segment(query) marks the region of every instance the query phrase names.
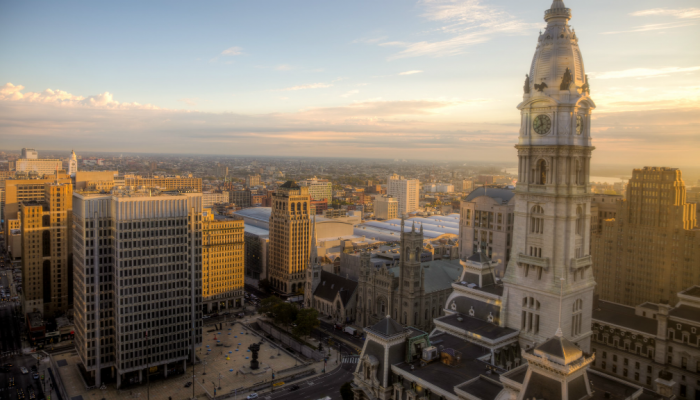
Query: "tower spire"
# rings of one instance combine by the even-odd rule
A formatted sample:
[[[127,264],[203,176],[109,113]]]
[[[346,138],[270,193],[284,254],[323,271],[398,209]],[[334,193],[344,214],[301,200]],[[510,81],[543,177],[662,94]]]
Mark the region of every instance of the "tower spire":
[[[314,213],[312,225],[311,244],[309,260],[309,267],[314,267],[317,263],[317,247],[316,224],[316,216]]]

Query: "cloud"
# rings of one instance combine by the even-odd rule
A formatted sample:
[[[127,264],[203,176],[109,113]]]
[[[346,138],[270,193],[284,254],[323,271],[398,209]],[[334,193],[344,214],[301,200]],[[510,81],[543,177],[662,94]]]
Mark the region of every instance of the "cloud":
[[[667,23],[649,24],[635,27],[629,30],[604,32],[601,34],[618,34],[623,33],[642,32],[660,30],[664,30],[677,28],[696,25],[698,24],[681,22],[678,22]]]
[[[359,93],[359,90],[351,90],[340,96],[346,98],[354,95]]]
[[[412,71],[407,71],[399,73],[398,75],[402,76],[405,75],[411,75],[416,74],[424,72],[420,70],[410,70]]]
[[[389,57],[391,59],[424,56],[438,57],[445,56],[451,56],[464,53],[469,46],[486,42],[497,36],[510,35],[524,35],[541,26],[541,24],[526,23],[497,8],[482,4],[482,0],[423,0],[421,4],[426,8],[423,16],[429,20],[442,24],[431,33],[439,35],[449,36],[445,39],[437,40],[427,40],[416,42],[395,41],[383,42],[378,45],[385,46],[405,47],[405,49]]]
[[[242,55],[242,48],[240,47],[234,46],[222,51],[220,55],[225,56],[233,56]]]
[[[696,19],[700,18],[700,8],[675,9],[659,8],[651,9],[637,11],[630,14],[630,15],[635,16],[670,16],[682,19]]]
[[[700,18],[700,8],[675,9],[659,8],[654,9],[649,9],[632,12],[630,15],[635,17],[656,16],[670,16],[678,19],[676,22],[672,22],[649,24],[634,27],[628,30],[619,31],[603,32],[603,34],[613,34],[626,33],[641,32],[661,30],[672,29],[689,26],[698,25],[695,23],[687,21]]]
[[[40,93],[32,92],[23,93],[24,86],[8,83],[0,87],[0,101],[6,101],[32,103],[48,103],[65,107],[86,107],[114,109],[158,109],[158,107],[149,104],[131,103],[121,103],[113,99],[113,95],[108,92],[87,97],[79,96],[60,90],[47,89]]]
[[[279,91],[292,91],[308,89],[326,88],[334,86],[332,84],[324,83],[315,83],[314,84],[300,85],[286,88],[282,89],[279,89]]]
[[[632,78],[648,78],[652,77],[665,76],[669,74],[685,72],[692,72],[700,70],[700,66],[693,67],[670,67],[657,69],[641,68],[637,68],[619,71],[612,71],[599,74],[591,74],[597,79],[609,79]]]
[[[286,64],[282,64],[275,67],[276,70],[281,71],[287,71],[292,69],[292,67],[290,65]]]

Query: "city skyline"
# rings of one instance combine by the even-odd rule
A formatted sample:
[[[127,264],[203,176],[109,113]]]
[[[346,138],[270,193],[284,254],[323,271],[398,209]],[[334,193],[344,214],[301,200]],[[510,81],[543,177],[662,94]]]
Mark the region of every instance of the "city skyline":
[[[127,14],[127,8],[73,3],[60,7],[47,3],[3,5],[1,60],[6,67],[0,77],[0,124],[4,146],[57,148],[132,150],[135,141],[144,152],[285,156],[291,152],[300,156],[369,157],[401,159],[428,159],[502,161],[514,159],[513,141],[517,134],[519,93],[538,30],[542,29],[541,9],[550,5],[548,0],[526,5],[513,1],[457,0],[431,1],[308,5],[274,3],[274,8],[253,4],[213,3],[199,10],[179,4],[162,7],[153,2]],[[691,42],[697,35],[700,12],[691,1],[677,0],[662,4],[645,0],[630,4],[588,2],[584,8],[574,2],[572,25],[580,36],[597,108],[593,122],[597,164],[635,164],[643,156],[645,164],[684,166],[693,164],[694,149],[699,145],[694,126],[698,121],[700,59]],[[37,23],[30,34],[21,28],[28,15]],[[64,21],[66,29],[53,29],[53,20]]]

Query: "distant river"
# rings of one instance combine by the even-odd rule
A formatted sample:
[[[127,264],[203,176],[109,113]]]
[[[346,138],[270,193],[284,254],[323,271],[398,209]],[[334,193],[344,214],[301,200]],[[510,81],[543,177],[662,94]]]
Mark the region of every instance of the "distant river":
[[[613,184],[617,182],[621,182],[624,181],[620,178],[610,177],[595,176],[591,176],[590,178],[590,182],[593,183],[602,183]],[[515,174],[517,175],[518,170],[517,166],[512,168],[506,168],[505,170],[507,174]]]

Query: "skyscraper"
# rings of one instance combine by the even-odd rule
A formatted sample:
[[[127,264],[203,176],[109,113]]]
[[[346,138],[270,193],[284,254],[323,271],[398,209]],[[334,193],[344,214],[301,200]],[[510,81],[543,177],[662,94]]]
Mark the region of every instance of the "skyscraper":
[[[202,210],[200,193],[180,193],[115,192],[108,194],[75,193],[73,200],[74,211],[73,232],[74,273],[75,347],[85,369],[94,375],[97,387],[102,381],[101,373],[116,372],[117,388],[121,385],[125,373],[136,373],[143,380],[146,368],[164,370],[176,363],[186,366],[187,359],[194,360],[194,347],[201,345],[202,336],[202,263],[201,254]]]
[[[592,250],[594,271],[598,281],[596,292],[602,300],[634,306],[647,302],[675,304],[678,300],[677,293],[692,285],[700,285],[700,231],[695,229],[698,225],[696,209],[697,205],[686,201],[686,188],[679,168],[645,167],[641,169],[634,169],[627,190],[626,199],[616,202],[617,210],[614,218],[602,221],[602,229],[592,237]]]
[[[203,277],[202,282],[203,312],[207,313],[241,307],[243,303],[244,277],[244,219],[237,219],[220,216],[215,216],[210,210],[204,212],[202,230],[202,265]]]
[[[395,174],[393,174],[387,178],[387,194],[392,196],[398,200],[398,212],[399,216],[415,211],[419,208],[419,200],[420,182],[415,179],[406,179],[402,176]]]
[[[517,106],[521,111],[521,125],[517,149],[519,161],[518,184],[515,193],[515,217],[511,255],[504,279],[504,298],[508,298],[506,326],[520,330],[520,344],[532,346],[548,339],[560,326],[565,337],[578,345],[584,351],[590,351],[591,317],[593,294],[595,283],[591,268],[592,262],[589,252],[591,187],[589,183],[590,159],[592,150],[590,125],[591,113],[596,106],[590,97],[577,36],[568,24],[571,14],[561,0],[554,0],[550,9],[545,12],[546,29],[539,37],[536,50],[524,88],[523,101]],[[558,321],[560,295],[567,318]]]
[[[20,202],[19,218],[21,222],[22,254],[22,296],[24,313],[28,313],[38,311],[47,318],[66,312],[72,302],[72,234],[71,230],[72,210],[72,185],[68,183],[52,183],[43,183],[44,199]]]
[[[310,198],[307,187],[301,187],[293,181],[289,181],[284,184],[273,194],[271,214],[269,220],[270,233],[269,254],[269,280],[273,288],[282,294],[289,295],[303,291],[305,279],[305,270],[309,259],[310,245]]]

